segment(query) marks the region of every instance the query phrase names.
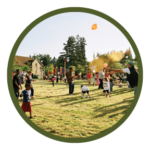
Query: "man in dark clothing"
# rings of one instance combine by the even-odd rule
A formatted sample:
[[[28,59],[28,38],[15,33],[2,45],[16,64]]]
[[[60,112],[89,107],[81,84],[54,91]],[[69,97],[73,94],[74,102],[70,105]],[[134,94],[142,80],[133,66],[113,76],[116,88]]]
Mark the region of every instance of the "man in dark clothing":
[[[135,63],[131,61],[127,64],[127,68],[121,70],[117,69],[107,69],[107,71],[112,71],[120,73],[127,73],[127,79],[132,89],[133,87],[134,89],[134,97],[135,95],[137,90],[138,80],[138,74],[136,70],[137,70],[139,69],[135,69],[134,64]]]
[[[73,76],[73,69],[71,67],[70,70],[67,74],[67,77],[69,85],[69,94],[72,95],[74,91],[74,78],[77,76]]]
[[[19,98],[19,89],[22,89],[20,75],[19,77],[20,72],[18,68],[16,71],[16,74],[13,79],[13,85],[15,94],[17,99]],[[19,88],[19,86],[20,86],[20,87]]]

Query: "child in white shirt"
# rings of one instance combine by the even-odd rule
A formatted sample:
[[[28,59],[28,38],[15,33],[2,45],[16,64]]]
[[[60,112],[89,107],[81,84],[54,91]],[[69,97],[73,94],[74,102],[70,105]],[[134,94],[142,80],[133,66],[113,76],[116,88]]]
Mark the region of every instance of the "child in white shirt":
[[[103,94],[104,92],[107,98],[108,94],[110,98],[111,96],[109,90],[110,92],[110,84],[108,78],[104,78],[104,82],[103,85],[104,83],[104,87]]]
[[[87,93],[90,99],[89,88],[88,87],[81,85],[81,98],[83,98],[84,94]]]

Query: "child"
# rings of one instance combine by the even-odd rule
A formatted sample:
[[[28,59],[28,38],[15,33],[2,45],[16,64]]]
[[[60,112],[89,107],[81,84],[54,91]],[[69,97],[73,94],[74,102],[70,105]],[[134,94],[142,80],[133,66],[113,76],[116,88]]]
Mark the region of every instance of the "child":
[[[113,80],[114,79],[110,78],[110,93],[112,94],[114,83],[113,84]]]
[[[54,87],[54,83],[55,79],[54,75],[52,75],[52,84]]]
[[[19,96],[22,97],[23,95],[23,102],[21,107],[24,112],[30,112],[30,118],[34,118],[32,116],[31,103],[30,102],[31,92],[30,88],[31,90],[31,84],[30,83],[26,83],[25,88],[26,86],[26,90],[22,91],[21,95]]]
[[[110,98],[111,96],[109,90],[110,90],[110,86],[108,78],[105,77],[104,80],[104,88],[103,93],[105,93],[107,98],[108,94]]]
[[[87,93],[90,99],[89,91],[89,88],[85,86],[81,85],[81,98],[83,98],[84,94]]]

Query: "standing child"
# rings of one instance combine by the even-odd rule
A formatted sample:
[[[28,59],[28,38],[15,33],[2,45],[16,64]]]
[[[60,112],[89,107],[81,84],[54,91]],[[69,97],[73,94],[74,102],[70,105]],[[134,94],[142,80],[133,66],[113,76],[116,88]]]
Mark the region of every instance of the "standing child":
[[[85,86],[81,85],[81,98],[83,98],[84,94],[87,93],[90,99],[89,91],[89,88]]]
[[[54,75],[52,75],[52,84],[54,87],[54,83],[55,79]]]
[[[109,90],[110,90],[110,86],[108,78],[105,77],[104,80],[104,87],[103,94],[104,92],[107,98],[108,94],[110,98],[111,96]]]
[[[31,90],[31,84],[27,83],[26,82],[25,88],[26,86],[26,90],[22,91],[21,95],[19,96],[22,97],[23,95],[23,100],[22,107],[21,107],[24,112],[30,112],[30,118],[34,118],[32,116],[31,103],[30,102],[31,92],[30,88]]]

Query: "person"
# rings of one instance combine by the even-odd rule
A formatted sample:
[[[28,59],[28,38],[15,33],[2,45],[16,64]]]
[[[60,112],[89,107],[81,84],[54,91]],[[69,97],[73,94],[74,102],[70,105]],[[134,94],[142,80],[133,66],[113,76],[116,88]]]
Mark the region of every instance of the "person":
[[[138,82],[138,74],[137,70],[139,69],[135,69],[134,64],[134,63],[135,62],[131,61],[127,64],[127,68],[121,69],[113,69],[109,68],[106,70],[111,71],[112,71],[120,73],[127,73],[127,79],[132,89],[133,87],[134,89],[134,97],[136,94]]]
[[[67,74],[67,78],[69,85],[69,94],[72,95],[74,91],[74,78],[78,77],[77,76],[73,76],[73,68],[71,67],[69,72]]]
[[[24,84],[24,73],[22,72],[21,74],[20,72],[21,84]]]
[[[82,74],[82,80],[84,78],[84,74]]]
[[[53,87],[54,85],[55,78],[53,74],[51,79],[52,83]]]
[[[126,82],[124,80],[124,74],[125,73],[121,74],[122,83]]]
[[[16,71],[16,73],[13,79],[13,86],[15,94],[17,99],[19,98],[19,89],[22,89],[20,75],[19,77],[20,71],[18,68]]]
[[[114,85],[112,77],[110,79],[110,91],[111,95],[113,91],[113,87]]]
[[[21,107],[25,114],[25,112],[30,112],[30,118],[34,118],[32,116],[31,104],[30,101],[31,93],[30,88],[31,90],[31,84],[27,83],[25,85],[26,90],[23,90],[20,96],[21,98],[23,95],[23,102]]]
[[[91,78],[91,84],[92,82],[94,87],[96,83],[96,78],[97,78],[94,73]]]
[[[65,84],[66,82],[66,76],[65,74],[64,78]]]
[[[103,86],[104,73],[104,69],[101,69],[99,73],[99,80],[100,84],[99,82],[99,88],[97,89],[104,89]]]
[[[62,73],[60,76],[60,82],[62,82],[63,78]]]
[[[32,75],[31,71],[28,71],[28,75],[27,73],[25,80],[27,84],[28,83],[31,84],[31,98],[35,98],[33,97],[34,95],[34,91],[33,87],[31,82],[34,81],[31,76]]]
[[[93,83],[93,87],[95,82],[94,74],[92,74],[91,79],[91,83]]]
[[[88,86],[90,85],[91,81],[92,73],[91,75],[91,70],[88,70],[87,76]]]
[[[69,84],[67,76],[67,74],[65,75],[66,77],[66,86],[70,85]]]
[[[89,88],[88,87],[81,85],[81,98],[83,98],[84,94],[87,93],[90,99]]]
[[[108,94],[110,98],[111,97],[110,93],[109,90],[110,92],[110,87],[109,80],[106,76],[104,79],[104,87],[103,94],[104,92],[107,98]]]

